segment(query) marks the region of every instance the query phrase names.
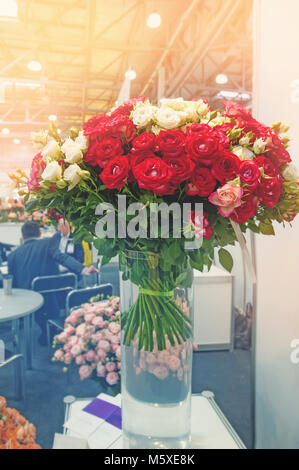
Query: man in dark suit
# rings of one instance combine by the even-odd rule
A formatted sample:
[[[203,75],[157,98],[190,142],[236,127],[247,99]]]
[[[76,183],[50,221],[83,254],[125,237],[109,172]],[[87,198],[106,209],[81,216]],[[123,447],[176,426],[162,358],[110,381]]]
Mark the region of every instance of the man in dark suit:
[[[13,287],[18,288],[31,289],[32,280],[36,277],[41,276],[46,276],[59,274],[59,265],[63,265],[69,270],[77,274],[89,275],[93,272],[97,272],[97,269],[92,266],[86,268],[78,261],[69,255],[58,250],[56,241],[51,238],[46,238],[40,239],[40,227],[34,222],[26,222],[22,227],[23,244],[11,253],[8,257],[8,268],[9,274],[13,275]],[[46,324],[47,318],[53,318],[59,315],[59,305],[57,301],[57,296],[53,295],[48,295],[45,299],[45,304],[42,310],[46,312],[47,317],[40,311],[35,316],[38,323],[42,330],[42,334],[39,340],[40,343],[44,343],[46,338]]]

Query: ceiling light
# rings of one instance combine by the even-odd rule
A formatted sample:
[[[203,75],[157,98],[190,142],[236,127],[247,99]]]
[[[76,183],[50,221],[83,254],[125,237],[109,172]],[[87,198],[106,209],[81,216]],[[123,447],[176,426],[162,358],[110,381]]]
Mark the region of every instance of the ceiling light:
[[[233,99],[237,98],[239,96],[238,92],[226,90],[221,90],[217,95],[218,98]]]
[[[226,84],[228,82],[228,78],[226,74],[221,73],[217,75],[215,80],[216,80],[217,85],[218,84]]]
[[[7,128],[3,128],[2,131],[3,134],[8,135],[10,132],[11,131]]]
[[[159,13],[155,12],[149,15],[147,19],[147,26],[154,29],[154,28],[158,28],[161,24],[161,17]]]
[[[129,79],[130,80],[134,80],[136,77],[136,72],[133,70],[132,69],[128,70],[125,74],[125,78]]]
[[[57,120],[57,116],[53,114],[49,115],[48,119],[51,121],[56,121]]]
[[[13,143],[16,144],[20,144],[21,140],[20,142],[20,139],[16,138],[14,140],[13,138]]]
[[[34,71],[40,71],[42,68],[42,66],[40,62],[33,60],[29,62],[28,61],[27,67],[29,70]]]
[[[7,20],[9,21],[17,19],[18,15],[18,6],[16,1],[14,0],[0,0],[0,20],[3,21]]]
[[[58,128],[57,131],[57,132],[60,136],[61,132],[61,129]]]

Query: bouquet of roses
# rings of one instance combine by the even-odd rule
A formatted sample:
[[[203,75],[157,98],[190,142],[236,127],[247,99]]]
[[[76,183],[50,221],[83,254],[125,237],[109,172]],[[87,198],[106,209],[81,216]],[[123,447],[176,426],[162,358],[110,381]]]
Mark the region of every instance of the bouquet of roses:
[[[112,297],[107,300],[93,302],[84,304],[79,308],[74,309],[66,319],[64,331],[54,337],[53,346],[56,350],[52,360],[62,362],[68,367],[73,364],[79,367],[79,375],[81,380],[92,378],[100,381],[105,388],[109,387],[110,391],[112,386],[114,394],[118,392],[120,383],[120,322],[119,297]]]
[[[269,127],[255,120],[249,111],[237,103],[225,101],[223,111],[212,110],[204,98],[185,102],[182,98],[161,100],[160,106],[153,105],[143,95],[129,101],[105,114],[92,117],[85,124],[83,130],[71,129],[68,137],[62,140],[53,127],[49,132],[42,132],[34,136],[40,150],[33,160],[25,196],[28,210],[32,211],[43,208],[53,208],[74,224],[78,238],[94,243],[105,263],[119,253],[126,279],[130,279],[140,287],[137,300],[133,307],[123,314],[124,342],[129,345],[133,337],[139,335],[139,348],[154,349],[153,332],[155,332],[159,349],[164,349],[166,336],[172,344],[190,337],[190,320],[173,300],[166,299],[165,293],[173,292],[178,285],[190,285],[191,279],[185,275],[187,265],[200,270],[210,268],[217,250],[221,264],[230,271],[233,265],[232,257],[225,247],[240,240],[240,232],[248,229],[266,235],[274,235],[273,220],[280,223],[291,222],[299,210],[299,196],[298,175],[287,149],[289,139],[283,134],[289,129],[280,121]],[[151,222],[163,203],[169,206],[174,203],[183,209],[189,203],[188,218],[173,213],[166,236],[161,219],[156,219],[156,230],[152,231]],[[147,259],[138,263],[123,255],[129,251],[152,254]],[[201,238],[201,244],[189,250],[185,250],[185,237]],[[103,235],[104,228],[112,219],[116,224]],[[204,211],[198,211],[195,204],[202,204]],[[125,210],[119,210],[120,197]],[[136,227],[136,212],[138,212],[138,231]],[[177,222],[182,223],[177,231]]]
[[[42,449],[39,445],[35,443],[36,430],[33,424],[29,423],[16,409],[7,408],[6,399],[0,395],[0,449]]]

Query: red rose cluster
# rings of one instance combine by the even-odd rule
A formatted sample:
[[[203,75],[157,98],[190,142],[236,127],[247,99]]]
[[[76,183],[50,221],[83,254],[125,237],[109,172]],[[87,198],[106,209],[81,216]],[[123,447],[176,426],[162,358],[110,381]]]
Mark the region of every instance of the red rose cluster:
[[[285,149],[281,140],[272,130],[254,119],[249,111],[237,103],[224,102],[223,116],[230,118],[230,122],[214,127],[199,122],[187,126],[185,134],[181,129],[169,130],[161,130],[157,136],[151,132],[143,132],[137,135],[137,130],[129,115],[137,101],[144,101],[145,97],[141,96],[131,100],[113,111],[110,115],[97,116],[89,120],[84,127],[84,134],[89,136],[90,144],[85,157],[86,162],[102,169],[99,176],[108,189],[121,189],[126,183],[136,181],[139,187],[159,195],[173,194],[184,181],[187,195],[207,198],[218,188],[239,177],[243,192],[241,203],[229,216],[238,223],[243,223],[255,214],[260,203],[271,208],[278,202],[282,188],[282,178],[279,168],[291,160],[289,154]],[[266,155],[261,155],[251,160],[242,160],[231,151],[229,132],[236,127],[242,129],[241,137],[252,131],[252,143],[261,138],[266,144]],[[233,144],[238,146],[238,139]]]

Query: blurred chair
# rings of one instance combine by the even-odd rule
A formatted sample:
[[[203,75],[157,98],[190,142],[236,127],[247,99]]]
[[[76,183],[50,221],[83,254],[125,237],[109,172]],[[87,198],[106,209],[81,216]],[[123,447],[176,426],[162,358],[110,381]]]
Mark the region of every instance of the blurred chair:
[[[19,354],[15,354],[3,362],[0,362],[0,373],[1,375],[1,370],[10,365],[13,365],[14,371],[14,384],[15,400],[23,400],[25,405],[26,396],[25,379],[25,371],[24,360],[23,355]]]
[[[69,292],[78,287],[78,278],[76,274],[72,273],[65,273],[61,274],[48,276],[42,276],[34,278],[31,285],[32,290],[36,291],[40,293],[44,296],[45,300],[44,308],[49,300],[54,296],[57,301],[57,306],[58,310],[57,314],[57,318],[49,318],[47,321],[47,333],[48,347],[50,344],[51,332],[51,328],[59,328],[63,327],[64,322],[64,318],[60,319],[59,316],[59,307],[58,305],[62,303],[61,298],[59,303],[59,296],[63,296],[64,303],[65,305],[65,298]],[[65,318],[65,312],[64,315]]]
[[[66,301],[66,315],[69,315],[72,308],[77,307],[81,305],[86,302],[89,302],[91,298],[98,297],[98,300],[103,300],[112,295],[113,289],[112,284],[103,284],[103,285],[81,289],[71,291],[67,296]]]

